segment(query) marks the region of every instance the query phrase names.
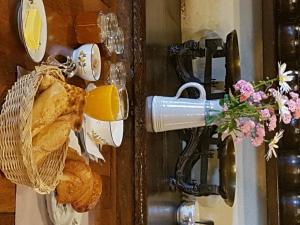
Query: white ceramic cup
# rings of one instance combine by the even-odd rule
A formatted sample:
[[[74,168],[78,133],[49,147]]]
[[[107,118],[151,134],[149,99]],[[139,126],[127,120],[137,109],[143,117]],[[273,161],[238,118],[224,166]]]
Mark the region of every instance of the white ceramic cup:
[[[95,81],[99,80],[101,73],[101,57],[99,48],[97,44],[84,44],[77,49],[73,51],[72,58],[72,60],[76,63],[77,67],[77,73],[76,75],[87,81]]]

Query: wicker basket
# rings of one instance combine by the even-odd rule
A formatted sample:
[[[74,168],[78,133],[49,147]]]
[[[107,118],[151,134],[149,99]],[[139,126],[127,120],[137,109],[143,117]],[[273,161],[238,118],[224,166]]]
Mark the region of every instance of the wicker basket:
[[[6,96],[5,102],[1,111],[0,118],[0,168],[7,178],[14,183],[26,185],[32,187],[39,193],[44,194],[54,190],[58,183],[59,178],[62,173],[67,152],[68,144],[66,142],[61,149],[48,155],[42,166],[38,168],[33,161],[32,152],[32,136],[31,132],[32,114],[33,102],[39,86],[45,73],[44,69],[37,72],[33,72],[18,79]]]

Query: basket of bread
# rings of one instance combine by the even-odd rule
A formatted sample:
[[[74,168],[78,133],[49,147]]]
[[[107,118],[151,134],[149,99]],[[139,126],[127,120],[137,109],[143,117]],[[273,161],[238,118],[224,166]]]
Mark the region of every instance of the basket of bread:
[[[64,168],[70,174],[67,168],[74,167],[72,163],[65,168],[65,161],[67,156],[68,150],[69,135],[71,130],[80,130],[83,117],[83,109],[85,101],[85,91],[78,87],[66,83],[63,75],[57,67],[49,66],[44,65],[36,68],[33,72],[18,79],[7,95],[0,114],[0,166],[1,170],[9,180],[15,183],[29,186],[39,193],[48,193],[54,190],[62,179],[65,177],[63,173]]]

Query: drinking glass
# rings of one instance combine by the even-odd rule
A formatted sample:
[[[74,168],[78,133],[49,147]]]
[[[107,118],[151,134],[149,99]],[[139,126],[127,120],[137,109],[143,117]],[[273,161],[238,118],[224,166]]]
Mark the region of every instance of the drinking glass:
[[[108,49],[108,53],[111,55],[113,53],[119,54],[123,54],[124,50],[124,39],[125,41],[123,29],[121,27],[117,27],[114,33],[108,36],[104,43],[106,48]]]
[[[128,115],[129,107],[127,90],[118,86],[114,84],[103,85],[99,86],[92,90],[87,93],[86,100],[86,104],[84,110],[86,114],[95,119],[105,121],[112,121],[123,120],[127,119]]]
[[[116,36],[118,26],[118,22],[117,17],[114,13],[109,13],[105,14],[101,12],[83,12],[78,14],[75,20],[75,28],[76,36],[78,43],[103,43],[107,38],[112,36]]]
[[[110,72],[108,78],[108,83],[112,83],[118,86],[120,86],[120,88],[126,88],[126,81],[127,75],[124,63],[122,62],[117,62],[119,63],[111,64],[110,67]]]

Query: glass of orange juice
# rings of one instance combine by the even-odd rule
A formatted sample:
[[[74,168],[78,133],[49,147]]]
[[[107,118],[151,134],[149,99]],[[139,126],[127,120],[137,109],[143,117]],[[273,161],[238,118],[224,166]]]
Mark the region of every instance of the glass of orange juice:
[[[126,89],[119,87],[113,84],[106,85],[98,86],[87,93],[86,102],[85,109],[84,107],[84,112],[92,118],[104,121],[110,121],[123,120],[127,119],[129,110],[128,95]]]

